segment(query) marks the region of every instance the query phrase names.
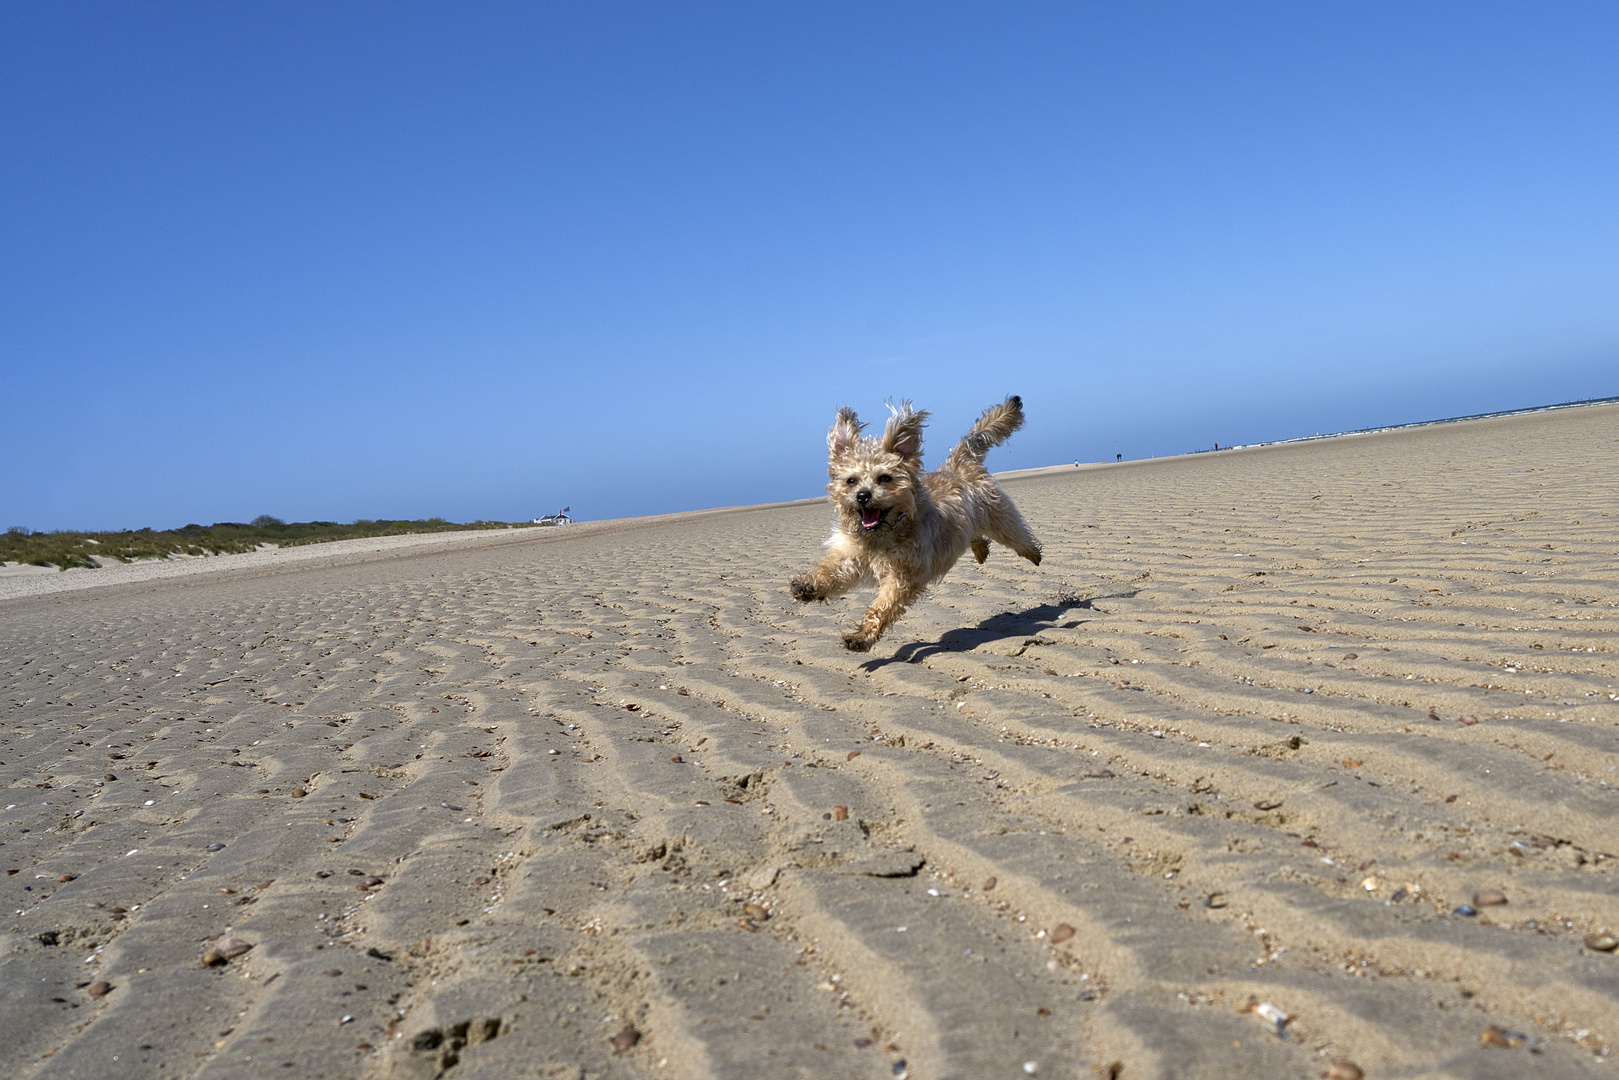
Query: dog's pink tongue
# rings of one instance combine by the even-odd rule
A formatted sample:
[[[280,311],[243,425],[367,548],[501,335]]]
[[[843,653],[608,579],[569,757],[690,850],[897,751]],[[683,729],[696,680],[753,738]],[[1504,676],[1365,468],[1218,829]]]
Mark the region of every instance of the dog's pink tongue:
[[[874,528],[880,523],[880,512],[875,509],[868,508],[861,511],[861,516],[862,526],[869,529]]]

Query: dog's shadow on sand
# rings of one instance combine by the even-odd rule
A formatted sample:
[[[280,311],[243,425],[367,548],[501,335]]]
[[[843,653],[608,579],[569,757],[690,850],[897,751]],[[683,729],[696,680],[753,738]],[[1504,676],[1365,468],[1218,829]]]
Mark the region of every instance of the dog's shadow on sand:
[[[1086,620],[1065,618],[1070,611],[1091,609],[1096,601],[1135,598],[1140,590],[1091,597],[1063,596],[1052,602],[1017,612],[1002,612],[986,619],[973,627],[947,631],[935,642],[914,642],[901,646],[891,657],[871,660],[859,665],[861,670],[874,672],[894,663],[920,663],[939,654],[969,652],[985,644],[1005,639],[1034,636],[1042,630],[1059,628],[1070,629],[1082,625]]]

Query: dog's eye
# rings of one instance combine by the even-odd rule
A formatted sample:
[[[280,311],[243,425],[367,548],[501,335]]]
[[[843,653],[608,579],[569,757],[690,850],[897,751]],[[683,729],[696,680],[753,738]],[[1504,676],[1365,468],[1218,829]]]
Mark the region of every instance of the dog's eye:
[[[878,483],[883,484],[888,484],[891,480],[891,476],[887,474],[883,474],[878,477]]]
[[[850,477],[846,479],[846,485],[851,486],[855,485],[857,481],[857,477]]]

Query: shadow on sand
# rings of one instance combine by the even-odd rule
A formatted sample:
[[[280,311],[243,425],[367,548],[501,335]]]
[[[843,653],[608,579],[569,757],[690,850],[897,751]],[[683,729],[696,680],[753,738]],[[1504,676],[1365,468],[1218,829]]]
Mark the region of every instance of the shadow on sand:
[[[873,672],[894,663],[919,663],[938,654],[967,652],[985,644],[1004,639],[1037,635],[1042,630],[1058,628],[1070,629],[1082,625],[1086,620],[1064,618],[1070,611],[1092,608],[1095,601],[1134,598],[1140,590],[1091,597],[1062,596],[1052,602],[1017,612],[1002,612],[982,621],[974,627],[949,630],[935,642],[915,642],[902,645],[891,657],[870,660],[860,665],[861,670]]]

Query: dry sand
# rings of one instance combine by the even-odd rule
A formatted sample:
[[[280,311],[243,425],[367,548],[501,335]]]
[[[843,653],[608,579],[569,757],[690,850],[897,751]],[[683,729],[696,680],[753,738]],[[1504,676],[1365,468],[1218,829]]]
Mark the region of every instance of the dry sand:
[[[798,607],[785,583],[818,550],[828,511],[808,504],[563,529],[69,591],[0,602],[4,775],[0,1052],[11,1077],[1026,1077],[1316,1077],[1346,1059],[1372,1077],[1611,1076],[1619,1023],[1619,955],[1587,948],[1584,936],[1619,928],[1619,680],[1612,649],[1619,599],[1614,553],[1619,406],[1040,475],[1007,484],[1048,551],[1037,570],[997,548],[986,566],[962,565],[869,655],[846,654],[838,639],[865,599]],[[1281,1038],[1248,1004],[1265,1002],[1291,1016]],[[1488,889],[1508,902],[1453,914]]]
[[[96,568],[62,569],[14,563],[0,565],[0,601],[74,590],[141,583],[207,574],[247,571],[254,574],[333,567],[421,553],[423,549],[437,550],[524,541],[533,537],[525,530],[474,530],[364,538],[282,547],[267,544],[256,551],[207,556],[179,555],[121,563],[111,559]]]

